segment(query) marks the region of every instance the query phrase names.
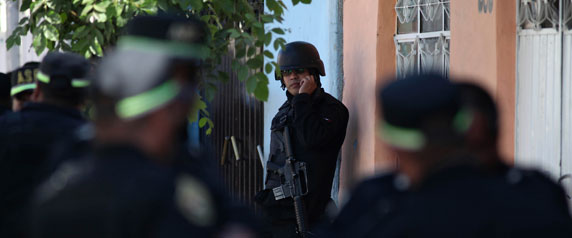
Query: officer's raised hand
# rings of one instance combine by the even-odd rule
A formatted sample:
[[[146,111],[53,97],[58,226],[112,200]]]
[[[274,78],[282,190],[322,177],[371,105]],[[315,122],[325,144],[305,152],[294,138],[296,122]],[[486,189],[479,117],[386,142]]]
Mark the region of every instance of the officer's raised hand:
[[[315,90],[317,87],[317,85],[314,79],[313,75],[307,75],[301,79],[300,85],[301,85],[299,92],[299,94],[305,93],[310,94],[312,94]]]

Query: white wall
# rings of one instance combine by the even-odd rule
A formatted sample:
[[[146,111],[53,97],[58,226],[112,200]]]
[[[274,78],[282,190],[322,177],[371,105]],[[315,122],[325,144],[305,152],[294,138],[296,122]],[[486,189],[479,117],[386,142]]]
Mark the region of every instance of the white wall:
[[[41,61],[47,50],[43,52],[42,56],[37,56],[37,55],[31,46],[33,39],[31,34],[21,38],[21,42],[20,46],[15,45],[10,50],[6,50],[6,40],[17,26],[19,19],[24,17],[27,14],[19,12],[18,1],[4,0],[0,0],[0,72],[7,72],[13,70],[30,61]]]

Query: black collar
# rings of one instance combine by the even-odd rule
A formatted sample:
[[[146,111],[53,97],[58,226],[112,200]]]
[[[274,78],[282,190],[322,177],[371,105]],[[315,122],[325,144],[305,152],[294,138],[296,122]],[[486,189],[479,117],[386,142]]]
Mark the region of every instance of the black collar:
[[[83,120],[85,119],[79,110],[74,108],[58,106],[52,104],[42,103],[35,103],[31,102],[25,104],[21,111],[24,112],[30,111],[43,112],[52,112],[66,115],[77,119],[81,119]]]

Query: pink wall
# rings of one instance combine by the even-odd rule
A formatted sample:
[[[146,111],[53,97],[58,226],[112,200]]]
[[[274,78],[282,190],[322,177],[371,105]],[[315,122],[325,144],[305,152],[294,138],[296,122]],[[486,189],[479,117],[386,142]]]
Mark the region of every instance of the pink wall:
[[[343,102],[348,108],[350,112],[350,119],[342,156],[341,182],[342,198],[344,188],[350,186],[357,179],[374,173],[375,169],[374,151],[375,147],[375,116],[376,106],[375,101],[376,75],[376,39],[378,14],[378,1],[366,0],[345,0],[343,11],[343,61],[344,79]]]
[[[516,0],[494,1],[492,13],[479,12],[478,1],[474,0],[451,1],[451,49],[450,68],[452,77],[474,82],[486,88],[496,98],[501,114],[500,150],[503,156],[511,161],[514,154],[515,89],[516,49]]]

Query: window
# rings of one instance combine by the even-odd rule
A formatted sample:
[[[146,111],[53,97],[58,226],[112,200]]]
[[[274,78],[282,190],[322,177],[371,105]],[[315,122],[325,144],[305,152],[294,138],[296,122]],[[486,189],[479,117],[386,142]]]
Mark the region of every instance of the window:
[[[397,76],[402,78],[412,74],[423,72],[437,72],[448,77],[449,71],[450,19],[450,0],[397,0],[395,8],[397,15],[397,31],[394,38],[396,49],[396,54]]]

